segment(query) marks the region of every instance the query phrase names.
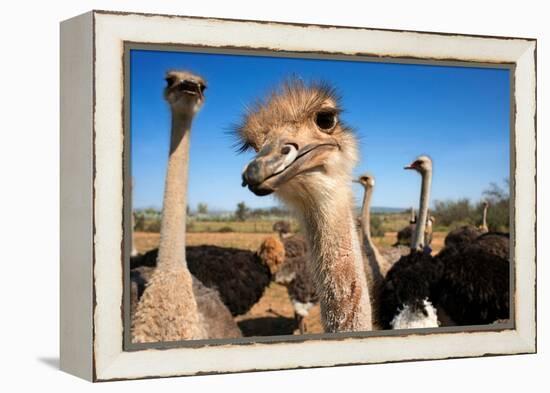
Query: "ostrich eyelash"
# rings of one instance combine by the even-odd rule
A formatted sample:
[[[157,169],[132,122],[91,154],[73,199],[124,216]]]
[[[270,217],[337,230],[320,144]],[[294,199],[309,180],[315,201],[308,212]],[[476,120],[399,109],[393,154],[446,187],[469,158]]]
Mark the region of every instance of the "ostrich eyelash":
[[[239,143],[235,144],[235,148],[237,153],[240,154],[253,150],[253,149],[252,145],[248,142],[241,142],[243,143]]]

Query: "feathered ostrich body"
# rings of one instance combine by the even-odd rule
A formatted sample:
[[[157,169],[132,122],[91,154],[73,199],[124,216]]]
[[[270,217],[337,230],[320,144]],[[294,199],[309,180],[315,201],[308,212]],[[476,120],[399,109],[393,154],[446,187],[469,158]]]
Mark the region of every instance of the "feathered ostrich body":
[[[262,244],[257,252],[247,250],[209,245],[193,246],[186,247],[186,256],[188,269],[204,286],[216,289],[222,301],[228,308],[233,316],[241,315],[247,312],[258,302],[273,279],[273,275],[285,261],[284,249],[280,243],[268,238]],[[154,249],[130,259],[132,271],[141,266],[156,267],[158,254],[158,249]]]
[[[285,261],[275,275],[275,281],[280,284],[286,286],[289,296],[294,308],[295,316],[299,330],[302,334],[306,332],[306,327],[304,319],[309,313],[310,309],[320,300],[314,284],[313,276],[311,270],[311,256],[308,250],[306,239],[299,234],[294,234],[290,233],[290,224],[285,221],[280,221],[274,224],[273,229],[278,232],[285,251]]]
[[[489,204],[487,201],[483,201],[483,205],[482,222],[480,226],[476,227],[472,225],[465,225],[460,227],[453,230],[448,233],[445,239],[445,246],[457,246],[462,247],[466,246],[470,244],[476,239],[483,234],[489,232],[487,221],[487,216]]]

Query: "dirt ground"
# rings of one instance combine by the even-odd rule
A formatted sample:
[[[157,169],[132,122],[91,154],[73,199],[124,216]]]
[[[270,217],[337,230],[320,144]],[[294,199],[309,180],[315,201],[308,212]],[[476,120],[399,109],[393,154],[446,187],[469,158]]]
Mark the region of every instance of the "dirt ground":
[[[235,318],[245,336],[262,336],[296,334],[298,333],[291,302],[285,287],[276,283],[271,283],[258,303],[253,306],[249,312]],[[203,244],[254,250],[258,248],[265,237],[273,235],[273,233],[187,233],[187,245],[203,245]],[[139,253],[147,251],[158,246],[159,240],[159,233],[134,232],[135,245]],[[305,320],[306,332],[311,334],[323,332],[320,317],[320,307],[316,305]],[[396,242],[396,232],[387,232],[383,238],[373,238],[378,247],[387,247]],[[433,254],[438,253],[443,246],[446,233],[442,232],[434,232],[432,243]]]

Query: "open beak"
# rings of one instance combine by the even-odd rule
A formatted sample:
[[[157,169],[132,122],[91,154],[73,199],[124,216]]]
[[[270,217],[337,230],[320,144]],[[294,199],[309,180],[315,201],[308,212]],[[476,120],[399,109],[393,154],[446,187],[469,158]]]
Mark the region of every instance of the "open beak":
[[[321,165],[327,152],[339,146],[334,142],[311,143],[301,147],[297,144],[289,141],[284,142],[277,142],[266,146],[258,153],[254,159],[247,164],[242,173],[242,187],[246,186],[255,194],[259,196],[269,195],[275,191],[280,186],[299,174],[305,171]]]
[[[414,163],[412,163],[404,167],[405,170],[411,170],[416,169],[416,166],[415,168]]]
[[[183,93],[190,95],[199,96],[200,99],[203,99],[203,95],[200,84],[197,82],[190,80],[185,80],[180,83],[179,88]]]

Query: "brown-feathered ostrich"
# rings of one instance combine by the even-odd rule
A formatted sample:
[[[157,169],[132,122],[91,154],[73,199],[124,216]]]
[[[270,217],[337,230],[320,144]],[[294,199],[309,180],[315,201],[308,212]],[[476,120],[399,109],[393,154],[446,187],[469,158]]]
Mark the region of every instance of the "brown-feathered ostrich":
[[[136,308],[132,323],[132,333],[134,342],[152,342],[197,339],[239,337],[241,333],[227,308],[223,305],[216,292],[205,288],[193,278],[187,267],[185,252],[186,199],[190,132],[192,120],[204,102],[205,81],[200,77],[187,72],[174,72],[167,73],[166,82],[165,97],[170,106],[172,118],[170,149],[165,185],[157,266],[145,288]]]
[[[273,229],[279,233],[280,240],[285,252],[285,260],[275,275],[275,281],[280,284],[286,286],[288,294],[294,309],[295,319],[301,335],[307,331],[305,320],[311,309],[319,300],[310,268],[310,256],[307,243],[304,237],[298,234],[294,234],[290,233],[290,224],[285,221],[280,221],[274,224]]]
[[[221,300],[227,307],[233,316],[245,314],[258,302],[273,279],[274,275],[285,260],[285,250],[279,239],[272,237],[267,237],[256,252],[247,250],[209,245],[193,246],[186,247],[186,258],[189,271],[205,286],[216,290]],[[158,249],[154,249],[130,259],[132,272],[137,271],[146,267],[154,269],[157,265]],[[147,282],[147,278],[140,277],[135,273],[136,288],[139,280]],[[135,296],[140,296],[139,290]]]
[[[406,168],[418,171],[422,177],[422,193],[419,219],[415,233],[415,240],[410,255],[403,258],[395,264],[387,275],[381,298],[381,314],[380,319],[384,327],[397,329],[415,327],[435,327],[439,325],[437,315],[444,315],[450,324],[465,325],[486,324],[509,318],[509,260],[501,256],[493,249],[496,245],[505,243],[505,236],[498,234],[488,234],[476,239],[469,244],[446,246],[435,258],[430,255],[429,250],[424,249],[423,238],[431,178],[432,163],[429,157],[421,156]]]
[[[282,220],[278,221],[273,224],[273,231],[277,232],[281,238],[287,237],[292,235],[291,230],[291,226],[290,222]]]
[[[352,206],[351,173],[357,158],[357,146],[352,131],[338,118],[341,111],[337,97],[333,89],[324,84],[307,84],[299,80],[290,80],[265,100],[257,103],[247,114],[238,131],[242,144],[242,150],[252,149],[256,151],[256,157],[243,170],[243,185],[259,196],[275,193],[280,199],[295,210],[299,218],[311,251],[311,268],[315,285],[320,297],[322,323],[326,332],[363,331],[372,329],[371,304],[363,265],[361,247],[356,229]]]

